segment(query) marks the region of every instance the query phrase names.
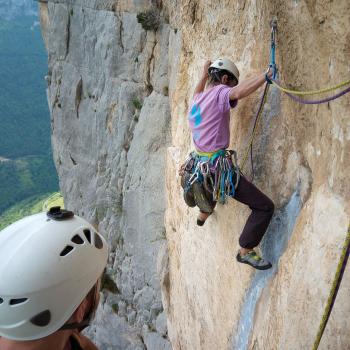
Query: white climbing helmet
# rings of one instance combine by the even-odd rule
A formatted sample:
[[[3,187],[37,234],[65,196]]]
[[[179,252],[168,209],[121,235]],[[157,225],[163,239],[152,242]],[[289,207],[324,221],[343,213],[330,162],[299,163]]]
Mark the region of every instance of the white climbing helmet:
[[[33,340],[45,337],[60,329],[68,320],[95,284],[101,275],[106,265],[108,256],[108,248],[105,240],[88,222],[68,211],[56,207],[51,209],[48,213],[42,213],[30,216],[16,222],[0,232],[0,336],[15,340]]]
[[[235,64],[229,59],[227,58],[220,58],[216,60],[210,65],[209,70],[213,68],[216,68],[221,70],[225,70],[231,73],[237,80],[238,83],[239,79],[239,71]]]

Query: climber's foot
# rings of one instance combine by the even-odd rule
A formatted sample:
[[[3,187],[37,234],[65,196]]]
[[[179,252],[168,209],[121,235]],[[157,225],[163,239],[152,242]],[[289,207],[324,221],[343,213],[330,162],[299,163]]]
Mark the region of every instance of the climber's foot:
[[[247,264],[258,270],[264,270],[269,269],[273,266],[270,262],[266,261],[261,257],[253,250],[252,250],[247,253],[248,254],[243,255],[242,256],[240,251],[239,251],[236,257],[237,261],[241,263]]]
[[[197,225],[199,226],[203,226],[206,220],[211,214],[210,213],[206,213],[201,211],[200,212],[197,218]]]

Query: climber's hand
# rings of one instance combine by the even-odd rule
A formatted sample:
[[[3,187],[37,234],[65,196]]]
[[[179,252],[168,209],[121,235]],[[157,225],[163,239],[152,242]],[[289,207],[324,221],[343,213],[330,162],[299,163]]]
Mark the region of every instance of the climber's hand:
[[[203,70],[203,77],[206,76],[204,77],[208,77],[208,70],[210,66],[213,63],[209,60],[207,60],[204,65]]]
[[[207,60],[204,65],[203,70],[202,76],[200,80],[197,84],[194,92],[194,96],[199,93],[203,92],[204,90],[209,76],[208,69],[211,64],[211,60]]]
[[[266,72],[267,77],[271,79],[273,77],[274,71],[273,67],[269,66]]]
[[[265,81],[270,84],[272,84],[272,80],[271,80],[275,75],[276,77],[277,71],[277,70],[276,66],[272,66],[270,65],[267,70],[265,74]]]

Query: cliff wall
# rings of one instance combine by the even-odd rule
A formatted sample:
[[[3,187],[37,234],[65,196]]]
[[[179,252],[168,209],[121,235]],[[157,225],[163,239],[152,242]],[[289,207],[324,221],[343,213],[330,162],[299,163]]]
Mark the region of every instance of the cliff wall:
[[[78,1],[58,0],[41,4],[42,28],[49,55],[48,96],[52,119],[52,139],[61,188],[68,206],[94,223],[112,244],[108,273],[116,285],[112,293],[106,291],[92,333],[101,349],[174,349],[178,350],[247,349],[310,349],[314,341],[345,236],[349,219],[349,170],[350,142],[349,100],[347,96],[325,105],[305,106],[294,103],[272,86],[254,147],[256,185],[275,201],[276,211],[261,249],[275,266],[269,272],[256,272],[235,262],[239,235],[250,210],[231,200],[227,206],[219,206],[202,229],[195,225],[196,210],[187,208],[182,198],[177,169],[192,147],[186,114],[194,88],[205,60],[223,56],[231,56],[240,68],[242,79],[264,71],[269,61],[270,19],[276,15],[278,22],[277,60],[281,82],[300,90],[315,89],[340,82],[350,76],[350,5],[348,1],[220,1]],[[349,349],[350,309],[348,298],[350,274],[348,268],[320,349]],[[241,101],[231,114],[231,145],[241,156],[246,148],[261,91]],[[159,14],[160,24],[157,30],[144,30],[137,20],[137,14],[151,7]]]
[[[108,239],[111,246],[108,273],[110,283],[104,300],[97,316],[97,328],[92,332],[101,349],[126,349],[133,350],[149,348],[170,349],[170,345],[166,337],[166,318],[163,312],[159,279],[156,266],[158,253],[166,243],[164,221],[165,200],[164,189],[164,174],[166,161],[166,147],[170,141],[170,111],[167,93],[169,25],[163,25],[156,33],[144,31],[137,22],[136,13],[146,8],[149,3],[140,1],[129,9],[129,2],[119,3],[117,7],[111,2],[101,1],[62,2],[41,3],[42,28],[49,55],[48,96],[52,119],[52,141],[55,159],[66,206],[93,222]]]

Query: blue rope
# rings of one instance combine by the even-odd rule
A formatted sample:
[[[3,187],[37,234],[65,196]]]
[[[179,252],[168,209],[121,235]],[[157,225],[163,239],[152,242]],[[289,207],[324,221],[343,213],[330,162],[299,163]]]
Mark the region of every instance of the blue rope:
[[[231,190],[229,194],[230,196],[234,197],[235,193],[235,186],[233,182],[233,174],[232,167],[229,172],[229,176],[230,188]]]
[[[221,176],[221,184],[220,182],[221,191],[220,195],[221,195],[220,201],[223,205],[225,203],[225,199],[226,195],[225,190],[225,175],[226,177],[225,173],[226,173],[223,169]]]

